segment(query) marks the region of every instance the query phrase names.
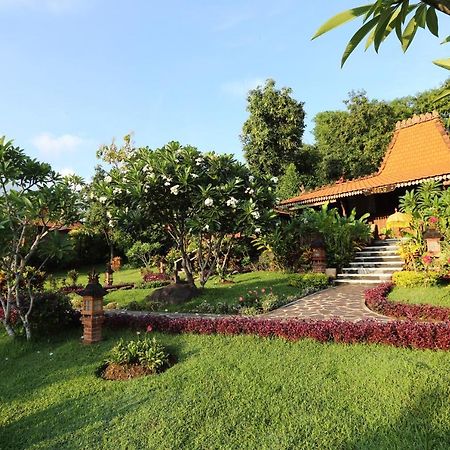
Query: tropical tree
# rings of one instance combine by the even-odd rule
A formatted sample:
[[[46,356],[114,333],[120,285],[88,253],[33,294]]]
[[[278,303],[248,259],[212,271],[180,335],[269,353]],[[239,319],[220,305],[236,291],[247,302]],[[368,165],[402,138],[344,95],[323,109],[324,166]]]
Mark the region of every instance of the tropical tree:
[[[439,22],[438,15],[450,16],[450,0],[423,0],[413,3],[408,0],[378,0],[369,4],[341,12],[324,23],[316,32],[313,39],[341,25],[358,17],[362,19],[363,24],[350,39],[344,51],[341,61],[341,67],[358,45],[366,38],[365,49],[373,46],[377,52],[384,41],[394,31],[401,44],[402,50],[406,52],[413,40],[419,28],[428,29],[434,36],[439,37]],[[450,58],[432,61],[437,65],[450,71]],[[444,89],[439,97],[450,95],[450,89]],[[446,43],[450,41],[449,35],[441,43]]]
[[[124,159],[120,167],[113,167],[103,180],[97,182],[97,189],[102,196],[109,198],[116,207],[116,219],[119,223],[125,216],[138,210],[147,223],[159,226],[172,238],[182,256],[182,263],[188,283],[194,284],[194,255],[189,250],[194,242],[196,263],[199,269],[201,287],[204,286],[209,277],[215,273],[218,259],[222,252],[226,237],[235,237],[240,233],[249,235],[257,232],[273,215],[275,183],[266,176],[253,176],[245,165],[238,162],[230,155],[205,154],[190,146],[182,146],[176,142],[172,142],[163,147],[155,150],[147,148],[137,148]]]
[[[296,164],[300,170],[302,164],[301,160],[302,152],[302,138],[305,127],[304,120],[305,114],[303,104],[291,97],[292,90],[288,88],[276,89],[274,80],[269,79],[264,86],[251,90],[248,95],[247,102],[248,119],[244,123],[241,137],[245,157],[252,171],[272,176],[279,176],[283,173],[284,167],[291,163]]]
[[[14,146],[12,141],[8,141],[2,136],[0,143],[0,268],[2,279],[0,293],[0,320],[9,336],[16,336],[13,318],[17,318],[24,328],[27,339],[31,339],[31,321],[35,295],[33,283],[34,277],[27,266],[32,258],[51,231],[73,223],[79,218],[81,210],[80,193],[82,186],[82,180],[75,176],[63,178],[51,169],[50,165],[36,161],[27,156],[22,149]],[[52,246],[47,246],[48,253],[41,265],[34,273],[38,273],[48,258],[56,256],[57,249],[52,253]]]
[[[282,200],[290,198],[299,195],[300,191],[302,187],[302,178],[298,173],[295,164],[291,163],[286,168],[284,174],[280,177],[279,182],[277,188],[277,194],[278,198]]]

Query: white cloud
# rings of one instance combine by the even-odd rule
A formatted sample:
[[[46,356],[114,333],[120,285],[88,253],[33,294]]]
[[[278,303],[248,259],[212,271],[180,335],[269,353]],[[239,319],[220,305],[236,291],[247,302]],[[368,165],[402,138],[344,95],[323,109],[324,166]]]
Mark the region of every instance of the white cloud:
[[[75,173],[75,171],[73,169],[69,168],[63,168],[57,171],[61,174],[59,175],[65,176],[74,175]]]
[[[63,156],[67,153],[71,153],[77,150],[86,141],[76,135],[66,134],[59,136],[54,136],[53,134],[44,132],[34,137],[31,142],[39,151],[43,156],[50,157],[54,157]]]
[[[263,79],[259,78],[254,78],[252,79],[244,79],[246,80],[227,82],[222,84],[221,87],[222,92],[237,97],[244,97],[248,95],[249,90],[256,88],[258,86],[264,86],[265,83]]]
[[[25,8],[39,10],[43,10],[58,14],[75,10],[81,5],[86,3],[86,0],[0,0],[0,8],[2,9]]]

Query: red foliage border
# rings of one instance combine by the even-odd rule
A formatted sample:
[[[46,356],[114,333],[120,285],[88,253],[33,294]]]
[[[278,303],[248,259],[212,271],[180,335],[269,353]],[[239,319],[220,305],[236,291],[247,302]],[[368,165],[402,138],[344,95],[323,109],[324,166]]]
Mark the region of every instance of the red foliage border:
[[[450,321],[450,308],[434,306],[425,304],[421,305],[413,305],[389,301],[387,296],[394,286],[393,283],[385,283],[369,289],[365,292],[365,302],[368,308],[378,313],[388,316],[403,319],[425,321]]]
[[[294,319],[289,320],[236,317],[221,317],[217,318],[195,317],[186,317],[174,318],[149,314],[141,316],[135,316],[122,313],[106,316],[106,325],[113,328],[129,327],[173,333],[223,334],[228,335],[250,334],[265,337],[278,337],[293,341],[305,338],[310,338],[320,342],[336,342],[349,344],[358,343],[368,343],[385,344],[397,347],[404,347],[420,349],[446,350],[450,349],[450,322],[430,323],[420,323],[408,321],[400,321],[380,322],[373,320],[367,320],[356,322],[350,322],[334,320],[313,321]]]

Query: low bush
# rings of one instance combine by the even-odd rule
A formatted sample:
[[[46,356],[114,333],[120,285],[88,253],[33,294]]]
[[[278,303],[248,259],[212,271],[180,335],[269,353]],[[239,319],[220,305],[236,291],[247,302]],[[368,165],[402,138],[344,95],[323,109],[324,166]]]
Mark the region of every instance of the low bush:
[[[75,311],[69,297],[59,292],[51,292],[47,291],[35,294],[35,298],[32,311],[30,315],[30,321],[34,332],[39,335],[48,335],[54,332],[64,330],[70,327],[79,325],[79,312]],[[24,301],[24,308],[26,308],[28,302]]]
[[[157,280],[153,281],[147,281],[149,282],[143,281],[135,284],[134,287],[136,289],[152,289],[166,286],[170,284],[172,282],[169,280]]]
[[[193,312],[205,314],[238,314],[239,308],[235,305],[231,305],[226,303],[220,302],[216,304],[212,304],[207,302],[208,301],[204,301],[192,310]]]
[[[106,325],[113,328],[131,327],[140,329],[149,327],[154,330],[171,333],[221,334],[228,335],[250,334],[265,337],[277,337],[292,341],[306,338],[310,338],[320,342],[335,342],[351,344],[356,343],[370,343],[421,349],[446,350],[450,349],[450,322],[430,323],[420,323],[408,321],[399,321],[381,322],[373,320],[366,320],[355,322],[350,322],[334,320],[321,320],[317,321],[293,319],[288,320],[274,319],[265,319],[245,317],[223,317],[219,318],[189,317],[170,318],[166,316],[154,315],[136,316],[125,314],[110,316],[106,317]]]
[[[154,273],[149,271],[145,271],[142,276],[143,276],[143,282],[147,283],[159,281],[170,281],[170,276],[164,273]]]
[[[252,315],[263,314],[273,310],[291,302],[294,299],[290,297],[279,296],[273,293],[272,289],[267,289],[263,288],[259,290],[249,290],[246,295],[240,297],[237,307],[239,314],[244,315]]]
[[[298,288],[302,290],[308,290],[312,289],[317,290],[324,289],[329,286],[330,281],[328,276],[322,273],[305,273],[303,274],[296,274],[291,277],[289,281],[289,285]]]
[[[402,287],[426,287],[433,286],[437,284],[439,280],[439,273],[431,271],[403,271],[399,272],[395,272],[392,277],[393,281],[397,286]]]
[[[161,344],[154,338],[144,337],[146,338],[125,342],[121,339],[111,350],[106,361],[107,364],[129,365],[137,364],[146,368],[152,372],[157,373],[169,364],[169,355],[163,345]]]
[[[387,296],[393,287],[392,283],[385,283],[374,288],[368,289],[365,293],[365,301],[367,306],[372,310],[387,316],[412,320],[419,320],[426,321],[431,320],[442,321],[446,321],[450,320],[450,308],[441,307],[429,305],[416,305],[394,302],[387,299]]]

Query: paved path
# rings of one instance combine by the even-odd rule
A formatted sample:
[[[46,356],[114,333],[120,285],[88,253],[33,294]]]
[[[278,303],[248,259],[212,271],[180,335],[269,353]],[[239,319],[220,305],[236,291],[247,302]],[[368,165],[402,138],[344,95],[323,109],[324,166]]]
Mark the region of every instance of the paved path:
[[[339,285],[302,298],[290,304],[270,312],[262,317],[285,319],[292,318],[321,320],[334,318],[349,321],[356,321],[366,319],[373,319],[381,321],[389,321],[390,319],[374,312],[367,308],[364,301],[364,291],[371,286],[363,285]]]

